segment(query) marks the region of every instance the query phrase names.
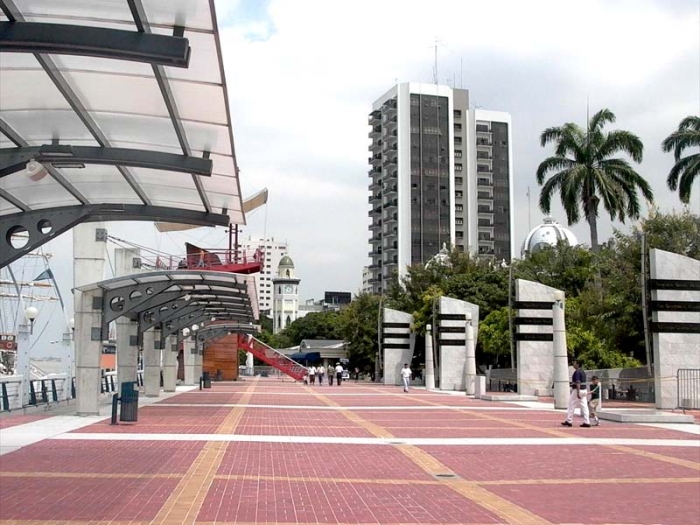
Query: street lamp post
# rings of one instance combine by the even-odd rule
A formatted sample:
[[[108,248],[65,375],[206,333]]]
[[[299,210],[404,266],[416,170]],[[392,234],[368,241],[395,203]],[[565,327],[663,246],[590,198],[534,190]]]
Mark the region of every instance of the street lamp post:
[[[39,313],[37,307],[29,306],[24,310],[25,322],[19,324],[17,338],[17,369],[22,378],[22,405],[25,406],[29,403],[29,396],[31,376],[30,367],[30,335],[33,334],[33,325]],[[29,326],[26,325],[29,321]]]

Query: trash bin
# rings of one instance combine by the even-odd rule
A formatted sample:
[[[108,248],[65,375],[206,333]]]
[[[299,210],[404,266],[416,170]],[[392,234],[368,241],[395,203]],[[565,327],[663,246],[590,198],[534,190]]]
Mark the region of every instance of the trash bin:
[[[127,422],[136,422],[138,419],[138,407],[139,393],[136,388],[137,382],[123,382],[121,385],[121,402],[120,421]]]
[[[208,389],[212,388],[211,387],[211,377],[209,372],[203,372],[202,378],[203,384],[203,388]]]

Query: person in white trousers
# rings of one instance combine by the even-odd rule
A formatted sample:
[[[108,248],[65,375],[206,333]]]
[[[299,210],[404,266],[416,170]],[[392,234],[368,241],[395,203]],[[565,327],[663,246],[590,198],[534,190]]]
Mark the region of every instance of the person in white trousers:
[[[571,389],[570,396],[568,404],[566,420],[562,422],[562,426],[573,427],[573,416],[576,407],[580,407],[585,422],[579,426],[586,428],[591,427],[590,423],[587,396],[587,391],[586,374],[581,368],[578,361],[573,361],[574,372],[572,376]]]
[[[408,392],[409,390],[410,381],[412,376],[412,372],[408,364],[404,364],[404,368],[401,371],[402,381],[403,379],[404,392]]]

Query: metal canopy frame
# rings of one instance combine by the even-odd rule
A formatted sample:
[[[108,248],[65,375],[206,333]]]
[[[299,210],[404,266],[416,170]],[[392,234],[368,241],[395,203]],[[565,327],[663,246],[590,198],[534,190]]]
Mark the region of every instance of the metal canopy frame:
[[[249,294],[250,278],[246,276],[201,270],[169,270],[133,274],[103,281],[78,288],[82,292],[101,290],[103,294],[99,300],[102,313],[100,330],[103,337],[108,331],[109,323],[124,315],[138,322],[138,336],[140,342],[142,333],[149,329],[159,327],[166,332],[162,339],[174,333],[171,328],[180,328],[215,317],[226,316],[233,320],[252,322],[255,315]]]
[[[226,226],[230,223],[228,215],[214,214],[149,205],[103,204],[74,206],[35,210],[27,210],[15,214],[0,216],[0,269],[27,254],[77,225],[86,222],[113,221],[158,221],[207,226]],[[12,236],[25,232],[29,235],[25,245],[15,247],[12,243]]]
[[[17,148],[6,148],[0,167],[0,268],[37,248],[55,236],[82,222],[104,220],[144,220],[202,226],[213,226],[245,223],[232,131],[227,89],[214,4],[210,2],[204,20],[178,4],[155,4],[154,13],[166,14],[167,22],[158,19],[156,33],[151,28],[142,0],[124,0],[132,15],[133,27],[127,19],[91,13],[85,6],[68,17],[59,4],[41,15],[53,20],[76,20],[80,23],[59,24],[35,22],[35,13],[23,12],[10,0],[0,0],[0,8],[9,21],[0,23],[0,50],[10,55],[31,54],[36,61],[32,66],[8,67],[6,82],[21,72],[43,72],[48,81],[39,83],[45,91],[51,86],[66,103],[51,111],[68,111],[72,124],[58,125],[52,137],[14,116],[23,111],[40,118],[42,109],[30,98],[12,95],[18,103],[8,108],[7,118],[0,109],[0,139],[5,137]],[[94,103],[75,77],[86,73],[150,79],[160,92],[171,129],[163,128],[163,133],[171,133],[183,154],[175,155],[177,146],[166,141],[134,140],[140,146],[132,150],[115,146],[130,145],[122,126],[101,117],[111,111],[109,105]],[[81,164],[107,164],[116,168],[114,174],[105,171],[105,181],[118,189],[121,202],[113,204],[69,172],[62,172],[63,167],[75,167]],[[125,73],[123,67],[87,62],[86,69],[69,57],[61,60],[60,55],[143,62],[152,68],[153,76]],[[21,181],[16,171],[27,158],[31,157],[43,164],[49,176],[42,183]],[[190,40],[184,36],[200,32],[213,40],[213,47],[191,55],[195,63],[190,74],[178,73],[168,67],[188,68],[190,64]],[[216,106],[207,109],[211,115],[193,119],[190,108],[178,108],[178,104],[190,104],[191,93],[197,93],[191,103],[204,102],[211,88],[218,88]],[[169,182],[161,177],[156,183],[149,170],[154,168],[174,172],[173,184],[179,191],[168,198]],[[13,247],[11,232],[29,231],[30,240],[22,247]],[[144,113],[123,113],[130,118],[160,119],[162,115],[155,111]],[[67,146],[58,143],[74,144],[70,160],[52,154]],[[219,125],[228,138],[217,142]],[[28,191],[32,183],[42,190],[34,194]],[[162,34],[163,27],[171,27],[172,35]],[[217,71],[208,77],[200,71]],[[132,30],[112,29],[121,25]],[[202,176],[213,177],[204,182]]]
[[[258,331],[253,325],[237,323],[221,323],[219,324],[211,324],[199,329],[196,333],[195,336],[196,345],[201,348],[206,348],[207,342],[219,339],[235,332],[254,334]]]
[[[43,53],[75,55],[143,62],[174,67],[188,67],[190,56],[189,40],[180,36],[171,36],[105,28],[64,24],[11,21],[0,23],[0,51],[6,51],[28,53]]]
[[[34,160],[45,165],[49,164],[55,167],[82,167],[86,164],[90,164],[137,167],[176,172],[192,173],[201,176],[211,176],[212,170],[212,161],[207,158],[202,158],[156,151],[122,148],[58,145],[44,145],[35,147],[0,148],[0,178],[24,169],[28,161]]]

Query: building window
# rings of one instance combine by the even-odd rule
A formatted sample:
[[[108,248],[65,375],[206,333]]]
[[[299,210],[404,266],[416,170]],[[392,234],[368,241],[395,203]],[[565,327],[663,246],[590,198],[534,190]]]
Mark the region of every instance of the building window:
[[[463,225],[463,219],[459,218],[456,218],[456,225]]]
[[[462,185],[463,183],[463,178],[461,177],[455,177],[455,184],[458,185]]]
[[[461,231],[456,231],[456,238],[463,238],[464,236],[463,232]]]
[[[455,164],[455,171],[463,171],[463,165],[461,164]]]
[[[454,143],[457,144],[461,145],[462,143],[462,138],[457,136],[455,136],[454,139]]]
[[[462,158],[463,154],[462,155],[462,150],[455,150],[454,153],[455,158]]]
[[[462,114],[461,110],[454,110],[453,114],[455,118],[461,118]]]
[[[455,123],[454,126],[454,130],[457,131],[461,131],[462,129],[462,125],[459,123]]]

